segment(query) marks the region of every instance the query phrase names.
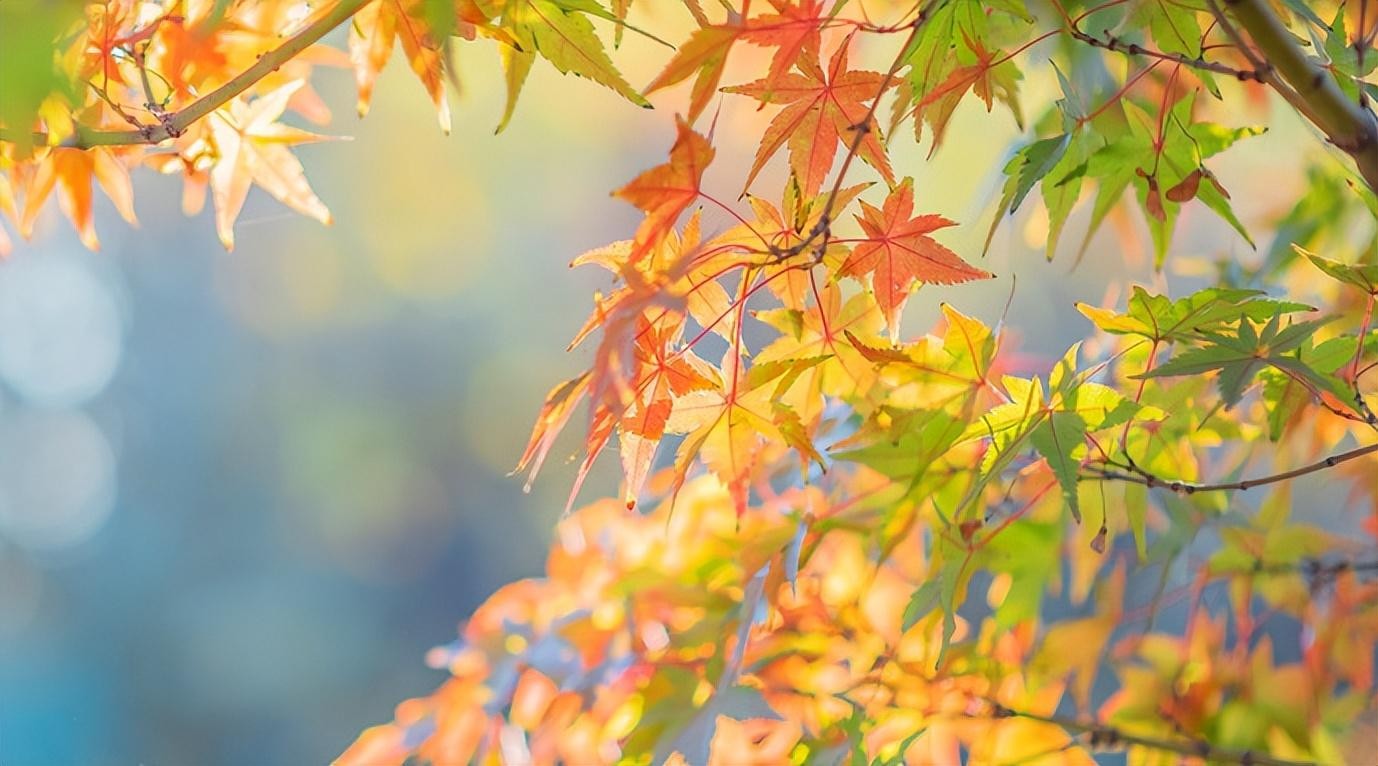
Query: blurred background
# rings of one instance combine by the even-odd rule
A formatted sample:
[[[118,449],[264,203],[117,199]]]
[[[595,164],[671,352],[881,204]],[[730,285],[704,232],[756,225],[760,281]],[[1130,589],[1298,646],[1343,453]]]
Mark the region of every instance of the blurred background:
[[[554,458],[529,495],[510,476],[544,392],[588,362],[562,350],[608,277],[601,270],[569,271],[566,263],[581,251],[629,236],[638,216],[607,193],[665,157],[684,89],[658,96],[656,112],[635,109],[604,89],[537,65],[510,129],[494,136],[502,105],[501,78],[491,46],[461,44],[453,135],[442,136],[427,98],[400,60],[387,69],[368,120],[354,120],[352,79],[346,71],[319,71],[317,82],[337,116],[326,132],[354,137],[299,150],[314,188],[335,214],[335,226],[322,228],[255,190],[236,228],[237,250],[223,252],[208,212],[188,220],[179,211],[180,180],[139,170],[134,177],[141,228],[129,229],[101,197],[97,223],[104,250],[88,253],[52,205],[35,239],[0,265],[0,765],[78,764],[303,764],[327,762],[365,726],[389,719],[397,701],[433,690],[442,677],[421,662],[492,589],[536,573],[573,476],[573,465]],[[1008,323],[1028,329],[1018,343],[1032,355],[1054,358],[1089,329],[1071,304],[1106,299],[1110,277],[1160,284],[1144,253],[1126,252],[1107,234],[1071,269],[1084,211],[1069,224],[1066,251],[1049,264],[1039,250],[1045,226],[1033,204],[997,233],[987,266],[1001,277],[993,282],[919,293],[905,315],[910,333],[930,326],[943,299],[990,322],[999,318],[1018,276]],[[1006,148],[1020,133],[1007,113],[988,115],[969,99],[935,162],[907,133],[896,138],[896,169],[917,179],[918,208],[962,221],[943,241],[974,261],[984,240]],[[707,179],[719,199],[734,199],[768,117],[741,100],[729,103],[716,126],[719,155]],[[1247,246],[1201,210],[1186,210],[1178,251],[1247,255]],[[1240,183],[1250,165],[1298,136],[1262,137],[1214,166],[1227,185]],[[616,58],[634,84],[648,82],[664,55],[631,36]],[[587,500],[616,490],[616,461],[606,455],[583,492]],[[1288,199],[1280,183],[1239,203],[1244,218]],[[754,189],[771,196],[780,190],[783,154]],[[1031,102],[1054,91],[1037,78],[1026,85]],[[709,208],[705,227],[721,231],[731,219]],[[572,454],[578,439],[567,437],[555,458]]]

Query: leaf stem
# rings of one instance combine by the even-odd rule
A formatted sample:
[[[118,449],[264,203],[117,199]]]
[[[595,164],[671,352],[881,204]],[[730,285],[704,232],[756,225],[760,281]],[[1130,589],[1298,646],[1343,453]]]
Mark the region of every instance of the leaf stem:
[[[1378,294],[1370,293],[1367,296],[1354,356],[1350,366],[1350,380],[1356,387],[1356,394],[1360,366],[1363,355],[1364,346],[1371,327],[1374,313],[1375,303],[1378,298]],[[1362,396],[1358,397],[1362,400]]]

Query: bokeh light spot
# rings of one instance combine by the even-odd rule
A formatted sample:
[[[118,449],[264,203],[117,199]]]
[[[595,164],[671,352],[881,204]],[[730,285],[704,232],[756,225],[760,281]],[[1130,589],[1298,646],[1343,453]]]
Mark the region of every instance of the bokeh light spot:
[[[36,551],[64,549],[87,541],[100,527],[113,509],[116,486],[116,469],[114,452],[101,430],[83,413],[68,411],[21,410],[9,413],[0,423],[0,537]]]
[[[106,387],[117,368],[122,352],[121,316],[112,292],[78,257],[55,253],[41,257],[16,258],[0,265],[0,358],[0,377],[30,403],[55,407],[77,406],[96,396]]]

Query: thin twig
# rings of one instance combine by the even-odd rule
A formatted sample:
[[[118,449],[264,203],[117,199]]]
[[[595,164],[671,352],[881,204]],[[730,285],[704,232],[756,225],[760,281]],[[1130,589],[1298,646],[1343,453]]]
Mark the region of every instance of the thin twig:
[[[1092,47],[1101,48],[1113,52],[1119,52],[1131,56],[1142,56],[1177,63],[1191,68],[1229,76],[1242,82],[1249,81],[1265,82],[1268,75],[1268,68],[1266,63],[1254,69],[1242,69],[1214,61],[1209,61],[1201,56],[1194,57],[1183,54],[1160,51],[1120,39],[1105,30],[1100,38],[1087,33],[1073,25],[1069,30],[1070,36]]]
[[[1131,462],[1122,464],[1111,461],[1107,463],[1123,470],[1108,469],[1098,466],[1088,466],[1089,475],[1080,476],[1081,480],[1118,481],[1140,484],[1150,488],[1161,487],[1180,494],[1189,495],[1203,492],[1244,490],[1286,481],[1330,468],[1378,452],[1378,442],[1333,455],[1311,464],[1279,473],[1232,482],[1200,483],[1163,478]]]
[[[1255,70],[1263,74],[1262,82],[1268,85],[1295,109],[1313,123],[1315,122],[1314,113],[1309,104],[1279,77],[1274,68],[1254,51],[1220,7],[1217,0],[1210,0],[1209,7],[1217,23],[1236,48]]]
[[[1243,766],[1309,766],[1309,762],[1302,762],[1279,758],[1264,752],[1251,750],[1233,750],[1218,747],[1205,740],[1191,739],[1169,739],[1136,734],[1115,726],[1058,715],[1046,715],[1012,709],[992,700],[985,700],[991,708],[990,717],[994,719],[1022,718],[1057,726],[1074,735],[1085,737],[1090,749],[1125,749],[1129,747],[1140,747],[1202,759],[1206,762],[1236,764]]]

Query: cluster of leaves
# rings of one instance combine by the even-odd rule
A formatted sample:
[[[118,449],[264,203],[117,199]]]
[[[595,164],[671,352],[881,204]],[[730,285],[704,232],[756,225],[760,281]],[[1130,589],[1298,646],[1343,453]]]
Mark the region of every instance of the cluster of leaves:
[[[309,84],[316,66],[351,66],[356,77],[359,115],[368,111],[376,79],[398,45],[436,107],[441,129],[450,130],[450,111],[446,97],[447,59],[453,40],[496,40],[507,72],[509,100],[504,126],[525,80],[538,54],[558,69],[600,82],[642,105],[648,105],[617,72],[593,27],[592,19],[620,20],[593,0],[341,0],[324,3],[211,0],[114,0],[96,3],[16,1],[0,6],[0,53],[5,79],[0,81],[0,210],[17,221],[20,234],[29,238],[38,215],[53,193],[89,248],[99,247],[92,216],[93,185],[99,185],[127,221],[135,223],[129,168],[145,164],[161,172],[182,174],[185,182],[184,211],[199,212],[209,189],[219,238],[227,249],[234,247],[233,226],[250,188],[256,185],[299,213],[329,224],[331,214],[310,187],[289,147],[328,138],[281,122],[288,110],[319,126],[330,122],[331,111]],[[329,31],[348,23],[347,52],[316,42]],[[0,229],[0,255],[10,248],[8,236]]]
[[[1373,712],[1378,606],[1372,551],[1378,543],[1378,425],[1364,380],[1378,365],[1373,190],[1323,163],[1311,172],[1316,198],[1276,222],[1276,240],[1255,264],[1223,267],[1216,284],[1176,299],[1136,286],[1122,309],[1081,306],[1098,333],[1045,366],[1014,355],[1005,334],[949,306],[932,334],[906,336],[902,311],[916,289],[994,277],[942,243],[946,220],[895,166],[888,146],[905,127],[936,152],[959,105],[1001,106],[1022,127],[1024,75],[1061,90],[1010,153],[992,232],[1039,189],[1051,258],[1075,209],[1087,208],[1083,253],[1104,221],[1140,210],[1161,265],[1186,207],[1206,209],[1254,244],[1208,161],[1263,128],[1216,124],[1217,109],[1276,90],[1364,168],[1365,145],[1337,140],[1333,104],[1316,106],[1273,71],[1276,40],[1251,26],[1260,15],[1317,44],[1296,56],[1365,114],[1378,9],[1235,3],[1107,0],[1099,3],[938,0],[879,8],[804,0],[685,5],[694,27],[642,93],[616,70],[593,20],[622,35],[629,3],[582,0],[337,0],[321,3],[115,1],[33,16],[61,45],[0,112],[0,206],[26,236],[52,191],[92,247],[91,185],[98,182],[132,221],[128,168],[137,162],[184,175],[191,210],[210,189],[223,242],[253,183],[309,216],[329,220],[287,147],[318,137],[279,121],[287,109],[320,121],[329,115],[308,84],[310,67],[340,57],[316,41],[346,20],[362,112],[397,40],[447,126],[447,51],[455,39],[494,41],[507,70],[507,118],[536,57],[646,105],[648,95],[693,80],[668,159],[615,192],[645,214],[632,237],[578,257],[616,278],[572,343],[594,346],[589,370],[551,389],[519,466],[534,476],[576,414],[583,414],[583,462],[569,502],[601,452],[614,444],[625,472],[624,498],[575,511],[563,524],[545,576],[501,589],[466,623],[461,640],[430,658],[453,676],[433,695],[401,704],[394,723],[368,730],[340,759],[343,764],[501,762],[1089,763],[1098,748],[1127,749],[1134,764],[1178,757],[1253,764],[1340,761],[1356,720]],[[739,205],[724,204],[702,186],[716,152],[703,116],[720,92],[722,108],[772,109]],[[1342,533],[1293,517],[1292,479],[1323,472],[1351,486],[1350,504],[1369,510]],[[760,194],[757,176],[780,155],[789,173],[782,195]],[[1149,602],[1131,607],[1125,584],[1147,573],[1162,584]],[[724,231],[705,231],[703,207],[734,220]],[[734,77],[754,47],[768,50],[768,63]],[[852,67],[867,54],[891,61],[883,72]],[[1159,608],[1182,601],[1186,616],[1160,621]],[[1181,567],[1196,572],[1184,588],[1167,589]],[[1266,485],[1269,495],[1251,504],[1242,494]]]

